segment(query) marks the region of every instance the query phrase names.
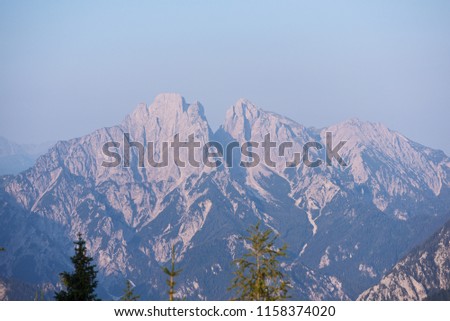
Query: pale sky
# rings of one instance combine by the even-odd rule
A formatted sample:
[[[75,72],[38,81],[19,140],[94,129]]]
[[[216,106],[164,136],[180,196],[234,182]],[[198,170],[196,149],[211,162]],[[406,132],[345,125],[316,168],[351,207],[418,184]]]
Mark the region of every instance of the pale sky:
[[[260,107],[289,117],[306,126],[323,127],[353,117],[371,121],[378,121],[420,143],[450,153],[450,1],[360,1],[222,1],[158,1],[13,1],[0,1],[0,135],[21,143],[34,143],[82,136],[98,128],[117,124],[141,102],[150,103],[159,92],[179,92],[189,101],[199,100],[204,106],[213,131],[223,122],[226,109],[241,97],[248,98]]]

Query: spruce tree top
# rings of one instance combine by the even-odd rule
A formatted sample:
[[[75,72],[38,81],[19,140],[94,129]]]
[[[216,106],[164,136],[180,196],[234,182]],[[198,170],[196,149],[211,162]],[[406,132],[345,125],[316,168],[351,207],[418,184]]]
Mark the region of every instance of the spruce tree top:
[[[279,248],[275,247],[277,236],[272,236],[272,230],[268,229],[263,232],[260,228],[260,221],[255,226],[251,226],[247,231],[249,235],[242,238],[249,246],[248,251],[240,258],[235,259],[234,263],[237,267],[235,273],[235,277],[229,290],[236,290],[236,295],[235,300],[264,301],[272,301],[283,300],[288,298],[287,292],[290,285],[285,278],[280,265],[279,259],[286,256],[286,244]]]
[[[119,299],[122,301],[136,301],[140,299],[140,296],[135,294],[133,288],[134,287],[131,281],[127,280],[126,283],[126,288],[124,289],[124,293],[122,297]]]
[[[75,246],[75,255],[70,258],[74,267],[75,271],[71,273],[66,272],[60,273],[61,280],[66,289],[55,294],[55,299],[59,301],[90,301],[97,300],[97,297],[95,293],[95,289],[97,285],[96,275],[97,277],[96,265],[92,264],[93,259],[87,255],[86,243],[82,237],[81,233],[78,234],[78,240],[74,242]]]

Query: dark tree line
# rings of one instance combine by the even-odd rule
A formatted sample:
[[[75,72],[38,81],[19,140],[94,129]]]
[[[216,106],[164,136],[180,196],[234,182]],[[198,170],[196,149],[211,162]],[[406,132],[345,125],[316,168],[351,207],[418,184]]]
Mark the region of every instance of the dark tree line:
[[[281,270],[279,259],[286,256],[286,244],[279,248],[274,245],[278,237],[272,235],[272,230],[261,230],[261,224],[258,223],[247,230],[248,235],[241,238],[247,245],[248,250],[242,257],[232,261],[236,267],[235,276],[229,289],[235,293],[234,300],[274,301],[288,298],[287,292],[290,286]],[[64,289],[54,294],[57,301],[90,301],[99,300],[95,292],[98,283],[96,266],[93,262],[93,258],[87,255],[86,242],[79,233],[78,240],[74,242],[75,246],[75,254],[70,258],[74,267],[74,272],[61,272],[60,277]],[[183,271],[176,268],[176,256],[175,249],[172,245],[170,266],[162,268],[163,273],[167,274],[168,298],[172,302],[176,298],[175,279]],[[140,296],[134,293],[134,284],[127,279],[121,301],[134,301],[139,300]]]

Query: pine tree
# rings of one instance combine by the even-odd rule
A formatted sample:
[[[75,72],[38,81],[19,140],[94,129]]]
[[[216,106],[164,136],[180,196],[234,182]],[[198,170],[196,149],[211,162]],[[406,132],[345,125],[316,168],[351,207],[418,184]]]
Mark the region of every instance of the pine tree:
[[[280,248],[276,248],[274,244],[278,236],[272,237],[272,230],[260,231],[260,222],[254,226],[250,227],[247,231],[250,236],[242,238],[249,243],[250,249],[241,257],[232,262],[238,266],[230,289],[236,291],[237,296],[233,300],[262,301],[271,301],[282,300],[288,298],[287,293],[290,284],[284,280],[284,276],[280,268],[279,258],[286,256],[286,243]]]
[[[80,232],[78,235],[78,239],[75,243],[75,255],[70,258],[74,266],[75,270],[73,273],[66,272],[60,273],[61,280],[66,289],[54,294],[57,301],[90,301],[97,300],[97,297],[95,293],[95,289],[97,286],[96,274],[97,276],[96,266],[92,264],[93,258],[87,256],[87,251],[85,243]]]
[[[126,283],[126,288],[124,289],[124,293],[120,300],[123,301],[138,301],[140,298],[140,296],[135,294],[133,288],[133,284],[130,282],[132,281],[127,280]]]
[[[171,266],[170,270],[166,267],[163,268],[163,272],[169,277],[166,281],[166,282],[169,287],[169,292],[168,290],[169,297],[169,301],[174,301],[174,297],[175,291],[174,289],[176,284],[175,279],[175,277],[179,275],[182,271],[181,269],[177,270],[175,268],[175,251],[174,246],[172,246],[171,255]]]

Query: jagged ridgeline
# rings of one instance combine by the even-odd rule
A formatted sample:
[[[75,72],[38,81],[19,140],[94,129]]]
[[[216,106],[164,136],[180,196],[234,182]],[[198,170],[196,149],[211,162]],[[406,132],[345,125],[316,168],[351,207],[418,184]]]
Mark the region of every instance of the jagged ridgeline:
[[[188,103],[178,94],[162,94],[150,105],[141,104],[120,125],[101,129],[82,137],[57,143],[29,169],[15,176],[2,176],[0,192],[0,244],[8,250],[0,253],[0,277],[4,280],[17,280],[46,290],[51,298],[58,280],[58,272],[71,270],[72,241],[79,232],[85,237],[87,248],[99,271],[97,293],[101,299],[120,299],[127,279],[137,286],[132,289],[144,299],[165,299],[167,295],[166,278],[160,267],[170,263],[172,245],[177,253],[177,267],[182,271],[177,278],[177,294],[184,299],[228,300],[232,295],[226,291],[233,277],[233,260],[246,251],[240,238],[249,226],[261,221],[263,229],[270,228],[278,235],[277,246],[289,245],[281,266],[293,288],[289,293],[293,299],[356,299],[360,293],[377,283],[406,253],[426,239],[450,218],[450,160],[443,152],[425,147],[382,125],[353,119],[323,129],[307,128],[288,118],[260,109],[247,100],[241,99],[227,111],[223,125],[215,132],[210,129],[201,103]],[[162,159],[164,142],[172,142],[177,134],[180,141],[187,141],[190,135],[202,145],[214,141],[226,146],[233,141],[241,145],[249,141],[262,143],[268,134],[275,145],[265,156],[262,144],[252,149],[264,158],[268,154],[275,164],[260,162],[259,166],[239,167],[239,159],[231,158],[231,166],[207,167],[202,160],[203,148],[196,148],[191,156],[199,162],[198,166],[178,166],[169,152],[168,166],[151,167],[146,154],[144,165],[139,162],[139,148],[130,148],[129,166],[123,166],[125,133],[130,142],[154,143],[151,155],[156,162]],[[310,148],[309,160],[324,160],[318,167],[307,166],[302,161],[296,167],[286,167],[286,162],[292,162],[295,151],[301,152],[307,142],[319,142],[324,148]],[[325,160],[326,133],[331,133],[334,145],[346,141],[339,153],[348,166],[339,165],[334,158],[330,167]],[[119,142],[121,147],[109,149],[121,155],[121,164],[111,167],[101,165],[115,159],[105,156],[103,148],[106,142]],[[291,143],[281,157],[278,147],[285,142]],[[4,296],[13,298],[14,289],[10,286]],[[189,154],[184,149],[180,158],[187,160]]]
[[[450,300],[450,220],[442,228],[425,242],[413,250],[396,264],[391,271],[384,276],[378,284],[365,291],[359,296],[358,300]]]

